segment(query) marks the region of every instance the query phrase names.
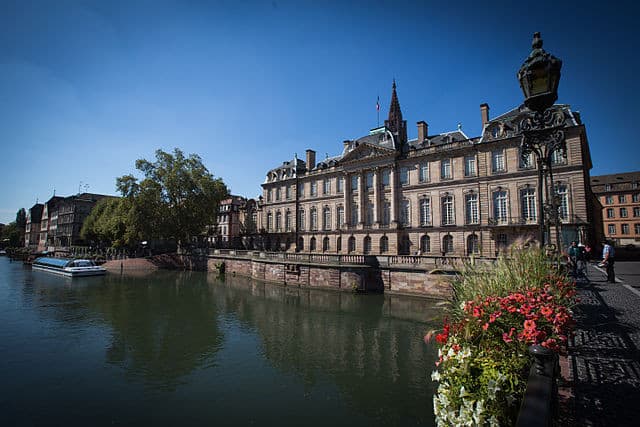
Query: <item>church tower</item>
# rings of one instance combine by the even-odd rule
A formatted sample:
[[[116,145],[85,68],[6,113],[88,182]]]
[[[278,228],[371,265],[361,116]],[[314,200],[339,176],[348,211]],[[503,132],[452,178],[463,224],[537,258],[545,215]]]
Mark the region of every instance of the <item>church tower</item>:
[[[407,134],[406,121],[403,119],[396,91],[396,84],[394,78],[392,88],[392,94],[388,118],[384,123],[385,127],[392,132],[396,141],[396,148],[400,148],[407,143]]]

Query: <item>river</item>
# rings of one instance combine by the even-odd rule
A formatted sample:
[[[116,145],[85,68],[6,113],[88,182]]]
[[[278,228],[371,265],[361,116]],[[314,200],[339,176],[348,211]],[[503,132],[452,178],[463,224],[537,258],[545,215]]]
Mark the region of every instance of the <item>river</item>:
[[[38,425],[94,425],[337,426],[433,426],[432,396],[435,384],[429,380],[436,356],[436,347],[423,343],[424,332],[441,325],[442,309],[431,300],[385,295],[367,295],[283,287],[237,277],[219,278],[210,273],[162,271],[135,275],[108,274],[104,277],[66,278],[38,271],[0,256],[0,412],[5,426]]]

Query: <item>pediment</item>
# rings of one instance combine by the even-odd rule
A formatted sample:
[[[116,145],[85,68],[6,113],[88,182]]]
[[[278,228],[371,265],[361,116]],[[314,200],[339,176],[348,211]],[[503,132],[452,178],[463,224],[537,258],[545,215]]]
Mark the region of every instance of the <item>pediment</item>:
[[[373,145],[369,144],[361,144],[353,150],[345,155],[341,160],[340,163],[347,163],[356,162],[364,160],[368,161],[373,159],[387,157],[391,155],[395,155],[395,151],[391,149]]]

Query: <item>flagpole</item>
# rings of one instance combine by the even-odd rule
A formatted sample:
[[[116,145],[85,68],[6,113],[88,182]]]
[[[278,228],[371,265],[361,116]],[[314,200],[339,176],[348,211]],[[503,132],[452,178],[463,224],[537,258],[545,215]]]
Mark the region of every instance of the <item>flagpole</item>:
[[[377,109],[377,127],[379,127],[379,122],[380,124],[379,117],[380,106],[379,103],[379,96],[377,96],[376,111]]]

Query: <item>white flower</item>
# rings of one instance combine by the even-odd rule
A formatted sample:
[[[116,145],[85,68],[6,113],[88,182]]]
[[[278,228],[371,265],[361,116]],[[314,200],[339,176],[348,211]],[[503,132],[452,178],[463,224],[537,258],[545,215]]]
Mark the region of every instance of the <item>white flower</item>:
[[[434,381],[439,382],[441,378],[440,374],[437,370],[432,372],[431,377],[432,381]]]

